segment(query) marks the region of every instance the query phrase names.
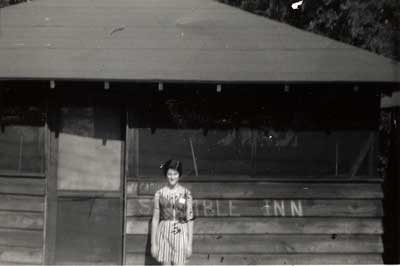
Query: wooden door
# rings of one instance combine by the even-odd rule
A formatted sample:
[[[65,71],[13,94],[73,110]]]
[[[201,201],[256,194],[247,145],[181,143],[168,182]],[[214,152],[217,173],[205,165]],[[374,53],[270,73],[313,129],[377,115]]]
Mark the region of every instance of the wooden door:
[[[117,106],[98,105],[94,104],[86,106],[61,106],[60,111],[57,168],[57,209],[55,249],[55,264],[122,264],[122,259],[123,200],[122,192],[123,168],[123,145],[121,109]]]

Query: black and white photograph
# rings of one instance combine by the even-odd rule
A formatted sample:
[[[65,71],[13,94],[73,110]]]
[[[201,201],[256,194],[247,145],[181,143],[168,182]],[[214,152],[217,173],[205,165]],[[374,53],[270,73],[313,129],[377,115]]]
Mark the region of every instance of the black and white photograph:
[[[341,265],[400,265],[400,0],[0,0],[0,265]]]

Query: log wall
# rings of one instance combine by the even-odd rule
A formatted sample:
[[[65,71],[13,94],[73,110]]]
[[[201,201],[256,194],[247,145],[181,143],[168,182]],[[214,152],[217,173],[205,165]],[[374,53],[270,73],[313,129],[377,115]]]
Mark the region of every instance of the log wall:
[[[43,264],[44,231],[44,210],[45,180],[37,178],[15,177],[0,176],[0,264]]]
[[[383,193],[379,182],[339,182],[331,183],[305,182],[252,182],[248,181],[238,182],[198,182],[194,181],[182,183],[192,191],[194,199],[194,210],[196,217],[194,224],[193,255],[189,264],[353,264],[381,264],[383,251],[382,236],[383,231],[382,222],[383,211],[382,206]],[[151,264],[155,263],[150,254],[150,239],[152,207],[152,198],[156,190],[162,186],[163,182],[141,181],[131,179],[127,184],[126,189],[127,196],[126,217],[126,264]]]

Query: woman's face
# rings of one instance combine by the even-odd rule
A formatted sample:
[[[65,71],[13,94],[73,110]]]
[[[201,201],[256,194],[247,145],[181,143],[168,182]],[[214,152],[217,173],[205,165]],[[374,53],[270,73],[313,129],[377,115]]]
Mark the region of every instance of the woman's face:
[[[179,177],[179,172],[177,170],[173,169],[169,168],[171,169],[168,169],[166,176],[169,184],[170,186],[174,186],[178,183],[179,179],[180,175]]]

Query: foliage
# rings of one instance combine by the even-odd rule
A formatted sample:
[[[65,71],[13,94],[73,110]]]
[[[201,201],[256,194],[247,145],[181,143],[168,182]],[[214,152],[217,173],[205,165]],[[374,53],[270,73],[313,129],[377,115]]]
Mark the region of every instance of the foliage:
[[[399,39],[400,15],[400,7],[399,0],[304,0],[303,4],[299,10],[292,10],[291,4],[297,1],[291,0],[219,0],[225,3],[239,7],[251,12],[284,22],[303,29],[327,36],[331,38],[364,48],[400,61],[399,49],[400,45]]]
[[[28,0],[0,0],[0,8],[11,5],[17,4],[22,2],[26,2]]]

